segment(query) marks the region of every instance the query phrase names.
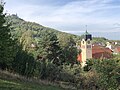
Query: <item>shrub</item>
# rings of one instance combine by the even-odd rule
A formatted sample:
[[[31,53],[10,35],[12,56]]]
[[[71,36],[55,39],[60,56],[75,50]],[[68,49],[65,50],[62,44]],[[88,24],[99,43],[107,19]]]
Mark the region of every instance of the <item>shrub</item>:
[[[41,79],[47,79],[51,81],[57,80],[58,76],[59,78],[60,68],[55,64],[53,64],[53,63],[46,60],[47,61],[38,61],[36,62],[35,75],[34,76]]]
[[[117,60],[106,59],[104,60],[95,60],[89,61],[88,59],[87,66],[86,67],[90,70],[88,71],[93,71],[97,72],[98,78],[98,79],[97,83],[100,89],[105,90],[103,89],[107,90],[105,89],[110,90],[117,90],[119,86],[120,83],[118,79],[120,78],[120,73],[119,69],[120,69],[119,61]]]
[[[62,69],[60,73],[60,80],[63,81],[68,82],[75,83],[77,78],[80,76],[81,70],[80,65],[75,64],[71,66],[71,64],[67,65],[65,63],[62,67]]]
[[[34,72],[35,65],[35,61],[32,55],[31,55],[25,51],[21,51],[23,50],[19,51],[18,51],[15,58],[13,63],[13,67],[14,71],[20,74],[21,75],[27,76],[28,77],[32,77]]]

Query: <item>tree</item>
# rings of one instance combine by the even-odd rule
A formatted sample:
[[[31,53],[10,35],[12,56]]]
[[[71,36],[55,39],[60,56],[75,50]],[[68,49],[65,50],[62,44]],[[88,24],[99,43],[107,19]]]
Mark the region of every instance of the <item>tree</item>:
[[[46,60],[51,61],[55,64],[60,64],[60,54],[61,56],[60,50],[59,43],[56,35],[52,32],[45,30],[47,31],[42,31],[39,35],[40,39],[39,37],[38,44],[38,48],[40,48],[36,51],[38,51],[38,56],[41,57],[42,61],[43,59]]]
[[[76,44],[74,40],[71,35],[63,34],[59,34],[58,38],[59,40],[60,45],[62,49],[62,56],[63,62],[66,62],[68,64],[72,64],[76,63],[77,59],[77,47],[75,46]]]
[[[14,71],[22,75],[24,75],[28,77],[29,77],[33,76],[35,67],[35,61],[33,55],[29,53],[28,52],[23,50],[22,47],[18,46],[18,50],[14,59],[13,66]]]
[[[93,71],[97,73],[98,80],[96,77],[97,81],[96,85],[97,83],[98,85],[101,90],[117,90],[119,88],[120,84],[120,72],[119,68],[120,70],[120,64],[119,66],[120,60],[109,59],[99,60],[91,59],[93,60],[89,60],[87,61],[87,65],[88,66],[84,67],[88,69],[85,71],[93,72]]]
[[[9,26],[11,25],[7,24],[6,26],[5,22],[6,22],[5,18],[5,14],[3,14],[4,7],[4,3],[2,2],[1,1],[0,8],[0,68],[5,69],[10,68],[12,66],[12,62],[15,55],[15,42],[12,37],[11,35]]]
[[[30,51],[31,45],[34,41],[34,39],[32,37],[32,31],[28,30],[23,33],[22,34],[20,38],[20,44],[22,45],[23,49],[23,50]]]

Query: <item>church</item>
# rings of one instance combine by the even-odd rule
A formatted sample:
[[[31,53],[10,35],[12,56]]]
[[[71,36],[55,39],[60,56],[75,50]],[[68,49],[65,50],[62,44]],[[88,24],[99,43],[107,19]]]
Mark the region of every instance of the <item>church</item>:
[[[86,60],[88,59],[92,59],[92,58],[96,59],[100,59],[101,58],[106,59],[107,57],[107,59],[112,57],[112,50],[111,50],[108,48],[103,47],[103,46],[92,44],[92,35],[90,34],[86,31],[82,38],[80,47],[81,51],[81,53],[79,53],[77,59],[81,64],[81,65],[83,68],[86,64]]]

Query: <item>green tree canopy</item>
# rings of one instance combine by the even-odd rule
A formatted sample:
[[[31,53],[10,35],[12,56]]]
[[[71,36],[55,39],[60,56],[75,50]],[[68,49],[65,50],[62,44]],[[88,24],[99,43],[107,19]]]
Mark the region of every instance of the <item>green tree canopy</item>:
[[[15,54],[15,50],[14,52],[15,48],[15,43],[11,35],[9,26],[11,26],[7,24],[6,26],[5,22],[6,22],[5,18],[5,14],[3,13],[4,7],[4,3],[1,3],[0,6],[0,67],[3,69],[5,69],[11,66],[13,59],[13,58]]]
[[[77,50],[76,43],[72,37],[71,35],[63,34],[59,34],[58,38],[59,40],[60,45],[62,49],[62,59],[64,60],[61,60],[69,64],[73,64],[76,63],[77,59]]]
[[[38,56],[42,57],[42,59],[49,60],[49,61],[53,61],[53,63],[58,64],[60,63],[60,58],[59,60],[60,56],[61,52],[60,54],[60,48],[58,40],[56,35],[52,32],[45,30],[47,31],[44,31],[39,34],[38,47],[39,47],[38,52]]]

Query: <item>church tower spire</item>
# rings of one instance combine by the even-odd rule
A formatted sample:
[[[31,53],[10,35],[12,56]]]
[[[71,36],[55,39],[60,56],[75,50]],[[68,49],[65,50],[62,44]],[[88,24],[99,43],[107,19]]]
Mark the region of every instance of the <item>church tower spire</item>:
[[[92,58],[92,35],[87,32],[87,28],[86,31],[84,35],[83,36],[81,43],[81,48],[82,52],[81,53],[82,57],[82,61],[81,64],[83,68],[86,64],[86,60]]]
[[[86,33],[87,31],[87,24],[86,26]]]

